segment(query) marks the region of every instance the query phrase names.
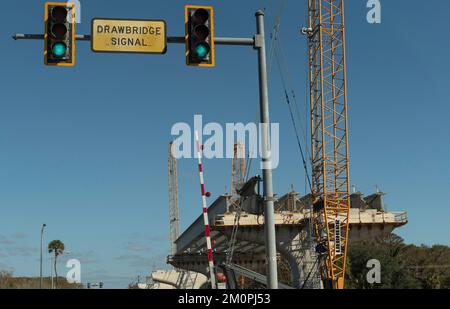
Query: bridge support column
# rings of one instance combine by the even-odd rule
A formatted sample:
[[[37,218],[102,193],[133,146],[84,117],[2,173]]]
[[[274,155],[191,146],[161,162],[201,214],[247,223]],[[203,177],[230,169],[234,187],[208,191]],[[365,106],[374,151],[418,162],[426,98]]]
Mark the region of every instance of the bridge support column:
[[[282,229],[278,233],[280,240],[278,243],[278,249],[281,255],[289,265],[291,269],[292,285],[294,288],[319,289],[321,288],[321,283],[319,270],[317,260],[317,255],[315,251],[315,246],[312,240],[308,236],[307,229],[298,230],[294,231],[289,229]]]
[[[321,288],[321,283],[314,243],[309,236],[309,226],[306,222],[304,225],[300,226],[284,225],[286,226],[277,226],[276,236],[277,250],[283,259],[289,264],[291,272],[292,284],[293,288]],[[236,236],[237,242],[242,241],[249,241],[253,243],[263,245],[264,243],[264,236],[262,228],[252,228],[240,227]]]

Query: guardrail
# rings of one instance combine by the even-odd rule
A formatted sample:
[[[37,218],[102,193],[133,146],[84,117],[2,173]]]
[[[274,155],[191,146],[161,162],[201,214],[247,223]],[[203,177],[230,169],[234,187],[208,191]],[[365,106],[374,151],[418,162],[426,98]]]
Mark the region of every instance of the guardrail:
[[[406,210],[405,212],[400,212],[394,213],[394,219],[396,222],[403,223],[408,221],[407,214]]]

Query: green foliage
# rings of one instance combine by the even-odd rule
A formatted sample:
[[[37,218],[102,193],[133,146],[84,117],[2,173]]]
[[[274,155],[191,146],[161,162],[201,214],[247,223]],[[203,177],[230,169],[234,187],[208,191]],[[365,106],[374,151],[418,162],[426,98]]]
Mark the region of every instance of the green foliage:
[[[63,253],[65,248],[63,242],[59,240],[52,240],[48,245],[48,249],[49,253],[53,252],[55,255],[56,256],[57,256]]]
[[[40,278],[36,277],[30,278],[32,277],[14,277],[12,273],[4,271],[0,271],[0,289],[39,289]],[[69,283],[67,282],[66,278],[59,277],[60,284],[59,289],[83,289],[83,284]],[[51,277],[43,277],[43,284],[42,289],[51,289]]]
[[[402,238],[394,234],[390,234],[386,236],[350,244],[348,253],[347,276],[347,287],[361,289],[429,289],[450,288],[450,248],[446,246],[436,245],[432,247],[409,245],[405,245]],[[381,267],[381,283],[369,284],[366,278],[368,270],[367,262],[372,259],[376,259],[380,261]]]

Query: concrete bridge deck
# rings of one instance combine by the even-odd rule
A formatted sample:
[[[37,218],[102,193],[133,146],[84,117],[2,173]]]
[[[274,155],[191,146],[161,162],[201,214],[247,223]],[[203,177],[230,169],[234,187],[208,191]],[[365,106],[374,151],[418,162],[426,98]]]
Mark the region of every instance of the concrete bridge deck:
[[[230,248],[230,240],[234,225],[238,225],[234,246],[233,263],[237,264],[261,273],[265,273],[264,217],[260,210],[260,197],[253,193],[241,199],[242,210],[239,219],[229,196],[221,196],[213,202],[208,209],[214,253],[215,263],[220,263],[225,261]],[[277,248],[280,260],[284,260],[290,267],[293,286],[297,288],[302,285],[302,281],[312,269],[316,256],[311,241],[310,210],[311,201],[310,196],[300,197],[294,191],[280,198],[275,205],[275,213]],[[364,199],[360,193],[352,194],[349,223],[350,227],[349,243],[361,239],[391,233],[394,229],[407,224],[407,212],[385,212],[383,202],[383,193],[375,193]],[[176,241],[177,253],[173,256],[168,256],[168,263],[178,268],[207,274],[207,260],[203,216],[199,216]]]

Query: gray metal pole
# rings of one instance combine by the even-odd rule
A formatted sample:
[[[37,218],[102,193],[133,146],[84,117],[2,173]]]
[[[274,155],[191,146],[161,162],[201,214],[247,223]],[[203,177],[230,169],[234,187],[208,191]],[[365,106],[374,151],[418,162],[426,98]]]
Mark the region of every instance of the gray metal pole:
[[[51,267],[51,289],[54,289],[54,285],[53,270],[53,256],[51,253],[50,263],[51,261],[50,269]]]
[[[264,212],[265,217],[264,221],[266,248],[267,287],[270,289],[278,289],[278,287],[276,241],[274,215],[274,204],[272,180],[272,173],[270,149],[270,131],[268,87],[268,83],[266,63],[265,36],[264,25],[264,12],[260,10],[256,11],[257,27],[257,35],[255,38],[255,47],[258,51],[259,69],[260,106],[260,120],[262,128],[261,137],[262,148],[263,178]]]
[[[46,225],[47,224],[43,224],[41,229],[40,246],[40,279],[39,288],[42,289],[43,273],[42,274],[43,264],[43,248],[42,250],[43,244],[43,235],[44,229]]]

